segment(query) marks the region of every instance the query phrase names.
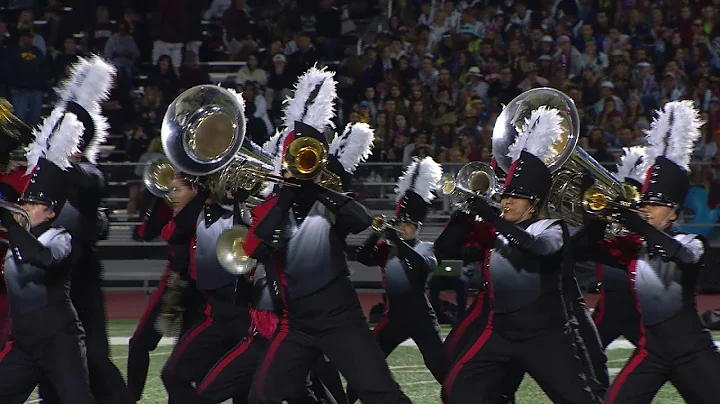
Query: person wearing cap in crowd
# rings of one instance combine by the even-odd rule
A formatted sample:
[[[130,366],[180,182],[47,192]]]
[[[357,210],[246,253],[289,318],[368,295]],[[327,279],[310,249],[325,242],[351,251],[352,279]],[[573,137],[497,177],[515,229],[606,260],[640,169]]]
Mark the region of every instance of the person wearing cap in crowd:
[[[442,167],[429,156],[412,163],[398,180],[395,217],[389,220],[385,229],[376,229],[356,252],[357,261],[369,267],[379,266],[382,270],[384,287],[387,295],[387,309],[382,319],[372,331],[386,356],[388,356],[404,341],[411,338],[415,341],[424,359],[425,364],[438,382],[442,383],[444,376],[442,361],[442,340],[436,315],[425,293],[425,287],[428,277],[438,264],[431,243],[418,240],[419,230],[427,214],[429,205],[435,197],[434,193],[442,177]],[[350,404],[356,402],[357,398],[350,384],[348,396]]]
[[[540,210],[551,186],[551,174],[543,160],[550,146],[560,139],[562,131],[560,112],[543,106],[533,111],[519,132],[516,142],[508,148],[508,156],[512,161],[504,186],[500,214],[483,198],[474,198],[469,204],[471,224],[477,214],[483,221],[473,225],[474,261],[484,261],[483,275],[487,283],[491,307],[486,328],[457,359],[445,378],[442,393],[444,403],[484,402],[496,398],[504,387],[504,377],[518,365],[535,379],[552,401],[578,404],[599,402],[590,389],[574,345],[575,339],[568,331],[568,318],[560,282],[566,267],[572,260],[567,227],[561,220],[541,219]]]
[[[548,86],[550,84],[549,80],[545,78],[538,75],[537,66],[535,63],[528,63],[525,70],[526,76],[518,85],[518,86],[522,91],[526,91],[533,88],[542,87]]]
[[[95,247],[98,240],[106,236],[109,223],[100,208],[104,195],[104,176],[95,165],[99,148],[107,138],[109,125],[101,113],[101,103],[107,99],[115,73],[115,68],[97,55],[87,59],[81,58],[73,65],[68,79],[58,90],[59,100],[41,130],[49,130],[64,119],[66,113],[73,113],[83,127],[78,150],[71,160],[72,165],[66,175],[68,190],[66,203],[56,219],[56,224],[66,229],[72,237],[73,248],[70,296],[86,334],[87,360],[91,390],[96,399],[103,401],[112,399],[120,403],[134,403],[120,372],[110,359],[105,303],[101,285],[103,268]],[[52,404],[61,402],[54,385],[42,382],[38,394],[45,403]]]
[[[235,226],[250,226],[250,215],[245,203],[251,193],[243,188],[220,194],[220,190],[208,188],[209,178],[201,178],[196,181],[200,187],[196,197],[203,202],[197,216],[188,219],[196,227],[190,242],[189,267],[188,271],[191,279],[204,300],[205,308],[200,322],[182,336],[162,369],[161,377],[169,396],[177,403],[195,403],[197,399],[197,386],[215,364],[229,349],[248,337],[251,325],[249,307],[252,285],[248,279],[225,269],[218,260],[216,249],[217,241],[223,231]],[[235,94],[238,110],[245,112],[245,103],[242,94]],[[244,114],[239,119],[243,137],[247,121]]]
[[[84,333],[68,293],[70,285],[72,238],[68,231],[56,225],[55,220],[65,204],[69,190],[67,169],[71,167],[70,158],[77,150],[84,127],[73,113],[65,112],[60,120],[57,112],[46,119],[40,130],[36,131],[35,138],[26,155],[30,180],[19,201],[27,219],[4,209],[0,213],[0,222],[7,230],[7,237],[10,247],[5,261],[4,272],[10,304],[10,315],[13,321],[10,339],[0,353],[0,403],[23,403],[42,380],[48,380],[55,388],[60,401],[66,403],[91,404],[97,403],[90,390],[85,352]]]
[[[588,250],[597,254],[592,259],[626,269],[633,288],[633,296],[639,316],[637,348],[613,383],[605,399],[605,404],[649,402],[668,380],[673,383],[686,401],[696,403],[714,403],[720,395],[720,355],[709,332],[699,317],[695,300],[695,283],[704,266],[707,245],[699,235],[677,233],[672,228],[677,212],[689,189],[689,163],[695,142],[701,137],[699,114],[690,101],[668,102],[655,118],[646,136],[648,169],[642,186],[641,199],[642,216],[635,211],[624,207],[616,208],[621,224],[631,233],[597,243],[598,248]],[[595,221],[595,240],[602,240],[605,226],[603,222]]]
[[[247,254],[264,265],[275,309],[279,314],[279,321],[266,354],[255,376],[250,395],[252,403],[278,404],[292,397],[304,383],[311,367],[324,353],[339,370],[365,403],[410,403],[392,377],[383,353],[369,329],[355,290],[350,282],[346,258],[342,246],[348,234],[357,234],[371,225],[371,219],[366,209],[350,196],[320,186],[318,177],[305,180],[297,179],[289,169],[284,174],[289,182],[297,186],[280,185],[275,195],[252,210],[253,220],[245,245]],[[282,145],[282,157],[295,139],[311,138],[328,147],[323,131],[334,115],[335,82],[330,72],[311,68],[297,86],[295,97],[303,108],[285,112],[285,127],[293,126]],[[283,158],[283,164],[292,163]]]
[[[33,129],[18,118],[12,113],[12,106],[5,98],[0,98],[0,198],[5,202],[16,203],[25,190],[31,177],[26,174],[26,164],[23,147],[31,143],[34,137]],[[0,350],[4,347],[10,333],[11,323],[9,315],[9,303],[3,275],[4,260],[0,265]],[[7,245],[0,243],[0,252],[4,257],[7,252]],[[6,235],[2,232],[0,239],[6,239]]]
[[[199,295],[195,284],[189,272],[191,243],[196,231],[196,221],[205,202],[204,195],[199,195],[199,187],[197,178],[178,172],[174,176],[171,189],[167,199],[154,197],[140,225],[135,231],[139,240],[150,241],[160,236],[167,243],[168,259],[166,269],[129,342],[127,364],[127,386],[137,403],[141,400],[147,378],[150,361],[150,354],[158,345],[164,334],[158,329],[159,321],[163,321],[163,308],[171,293],[184,289],[181,296],[183,309],[179,333],[181,337],[203,319],[204,300]]]

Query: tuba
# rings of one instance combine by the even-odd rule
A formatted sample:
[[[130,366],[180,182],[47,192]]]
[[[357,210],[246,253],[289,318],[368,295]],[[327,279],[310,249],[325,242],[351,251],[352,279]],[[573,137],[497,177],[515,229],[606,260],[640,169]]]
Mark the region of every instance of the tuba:
[[[458,172],[454,178],[447,178],[442,184],[442,191],[444,195],[464,195],[470,197],[480,197],[486,199],[490,205],[499,208],[499,204],[492,199],[496,194],[502,190],[494,171],[490,165],[480,162],[470,162],[462,167]],[[466,212],[468,208],[467,203],[461,203],[457,208]]]
[[[175,174],[175,169],[167,158],[162,156],[158,156],[150,160],[143,173],[142,179],[145,186],[152,195],[160,198],[164,198],[169,201],[169,196],[172,189],[172,184]]]
[[[543,106],[557,109],[562,117],[564,130],[562,137],[552,148],[553,154],[544,162],[552,174],[552,182],[545,207],[551,217],[564,219],[570,226],[581,226],[583,222],[583,213],[588,212],[597,215],[607,221],[615,222],[614,218],[607,208],[610,204],[604,204],[603,209],[593,210],[602,206],[599,195],[603,196],[607,201],[613,201],[626,196],[626,191],[621,182],[611,173],[603,167],[577,144],[579,136],[579,116],[573,100],[561,91],[550,88],[535,88],[520,94],[507,105],[497,119],[492,135],[492,153],[501,169],[507,173],[512,162],[507,155],[509,147],[514,143],[522,126],[533,110]],[[584,192],[581,187],[581,181],[585,172],[589,172],[596,178],[591,193]],[[618,232],[619,226],[612,231]]]

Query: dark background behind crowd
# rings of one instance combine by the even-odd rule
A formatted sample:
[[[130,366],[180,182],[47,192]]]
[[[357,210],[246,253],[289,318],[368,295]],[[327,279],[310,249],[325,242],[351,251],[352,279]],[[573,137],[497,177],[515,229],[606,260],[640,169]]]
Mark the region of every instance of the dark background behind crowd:
[[[370,161],[408,164],[412,157],[430,155],[443,164],[490,160],[490,139],[494,122],[503,104],[529,88],[549,86],[562,90],[575,100],[582,121],[580,145],[609,167],[618,158],[620,147],[641,144],[654,110],[669,100],[691,99],[707,121],[695,158],[702,163],[694,173],[694,181],[709,190],[709,210],[720,202],[720,191],[716,189],[715,167],[720,157],[720,78],[720,0],[445,0],[379,0],[36,0],[3,0],[0,24],[0,95],[10,98],[19,118],[36,125],[52,104],[52,87],[64,78],[75,58],[92,52],[104,55],[118,67],[118,76],[109,100],[103,106],[113,131],[111,160],[137,162],[162,151],[158,140],[164,109],[180,92],[195,85],[221,82],[244,93],[249,136],[260,144],[278,128],[283,103],[298,75],[317,62],[336,71],[339,84],[338,124],[361,121],[375,127],[376,145]],[[378,181],[387,171],[365,170],[362,175]],[[368,28],[360,22],[381,21]]]

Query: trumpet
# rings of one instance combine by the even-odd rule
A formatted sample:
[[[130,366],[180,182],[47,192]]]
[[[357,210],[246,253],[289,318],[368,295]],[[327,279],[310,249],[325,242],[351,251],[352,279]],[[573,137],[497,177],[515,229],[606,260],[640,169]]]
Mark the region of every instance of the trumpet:
[[[639,194],[634,187],[628,185],[624,188],[626,192],[626,197],[631,201],[616,201],[609,196],[600,188],[596,186],[592,186],[584,192],[582,203],[584,209],[589,213],[596,215],[602,219],[609,222],[616,222],[615,213],[615,209],[626,209],[637,214],[647,221],[647,214],[641,209],[634,208],[635,204],[639,201]]]
[[[446,178],[442,185],[442,192],[446,195],[462,195],[483,198],[494,208],[501,209],[501,205],[497,201],[493,200],[494,195],[502,191],[502,187],[498,183],[497,177],[490,166],[481,162],[471,162],[462,167],[454,178],[450,177]],[[466,201],[455,205],[461,211],[469,212],[469,205]]]
[[[219,264],[227,271],[235,275],[248,275],[256,264],[256,260],[249,257],[245,250],[245,241],[247,238],[248,230],[241,226],[235,226],[222,232],[217,240],[216,247],[216,254]]]
[[[403,233],[399,229],[389,224],[387,218],[383,215],[377,215],[372,218],[371,226],[372,230],[378,233],[382,233],[387,229],[391,229],[398,232]]]

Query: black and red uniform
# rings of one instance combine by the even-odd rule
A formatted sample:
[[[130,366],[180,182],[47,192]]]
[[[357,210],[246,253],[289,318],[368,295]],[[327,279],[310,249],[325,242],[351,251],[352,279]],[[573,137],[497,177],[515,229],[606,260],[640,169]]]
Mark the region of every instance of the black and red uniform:
[[[155,326],[162,309],[164,296],[168,291],[168,279],[174,273],[182,280],[188,283],[182,305],[184,309],[180,334],[183,335],[202,319],[203,303],[189,274],[190,244],[195,232],[195,221],[203,204],[202,200],[194,199],[176,215],[164,199],[154,198],[142,224],[136,230],[137,238],[144,241],[151,241],[159,236],[168,243],[168,264],[157,288],[153,293],[147,306],[129,342],[127,370],[127,380],[128,386],[135,400],[140,402],[146,381],[150,362],[150,352],[157,348],[162,336]]]
[[[699,273],[704,267],[707,246],[701,236],[661,231],[652,226],[634,212],[627,209],[620,209],[619,214],[624,226],[634,234],[618,237],[601,243],[601,254],[597,259],[615,266],[626,268],[633,288],[633,295],[640,318],[637,348],[608,391],[605,403],[625,403],[650,402],[660,388],[668,381],[672,382],[687,402],[713,404],[720,395],[720,355],[709,332],[698,315],[695,297],[695,290]],[[685,198],[689,186],[688,171],[661,154],[650,167],[642,194],[642,204],[667,206],[676,209]],[[597,235],[604,232],[604,226],[598,226]],[[676,135],[685,136],[686,127]]]
[[[208,196],[207,191],[201,191],[196,198],[204,203],[200,215],[195,218],[196,230],[191,245],[189,263],[189,272],[204,300],[205,306],[201,321],[183,335],[176,345],[162,371],[162,379],[169,394],[176,404],[199,402],[196,385],[201,383],[220,359],[232,350],[239,352],[243,350],[243,342],[250,337],[252,329],[249,308],[252,285],[247,279],[230,273],[221,266],[216,255],[217,239],[223,231],[235,225],[249,225],[249,214],[241,203],[228,206],[212,203],[205,203]]]
[[[622,336],[633,345],[637,345],[640,333],[640,315],[636,309],[632,285],[625,269],[619,268],[601,263],[596,263],[596,278],[598,282],[599,297],[593,312],[593,319],[604,347],[609,346],[613,341]]]
[[[485,228],[476,241],[482,249],[489,252],[482,272],[487,282],[491,310],[484,330],[466,349],[452,367],[443,384],[443,400],[447,403],[464,403],[498,399],[506,378],[521,367],[522,371],[530,373],[554,402],[578,403],[592,403],[598,401],[589,387],[577,354],[575,338],[566,331],[570,327],[562,289],[563,267],[568,262],[569,246],[569,235],[564,223],[554,220],[527,220],[516,225],[506,221],[483,199],[474,199],[471,204],[473,212],[486,220],[476,224]],[[548,169],[540,159],[524,150],[510,168],[503,195],[528,199],[536,204],[544,199],[550,187],[551,178]]]
[[[371,218],[365,208],[350,197],[327,189],[308,181],[295,181],[299,187],[281,186],[278,195],[253,209],[253,224],[248,235],[246,249],[249,254],[265,265],[273,297],[284,310],[267,352],[255,377],[250,397],[252,403],[278,404],[294,395],[304,384],[313,365],[324,353],[357,391],[362,402],[390,404],[409,401],[394,382],[383,353],[369,329],[355,290],[350,280],[345,253],[345,239],[348,234],[357,234],[370,226]],[[295,122],[294,137],[311,136],[327,145],[324,134],[301,122]],[[288,136],[288,145],[294,136]]]

